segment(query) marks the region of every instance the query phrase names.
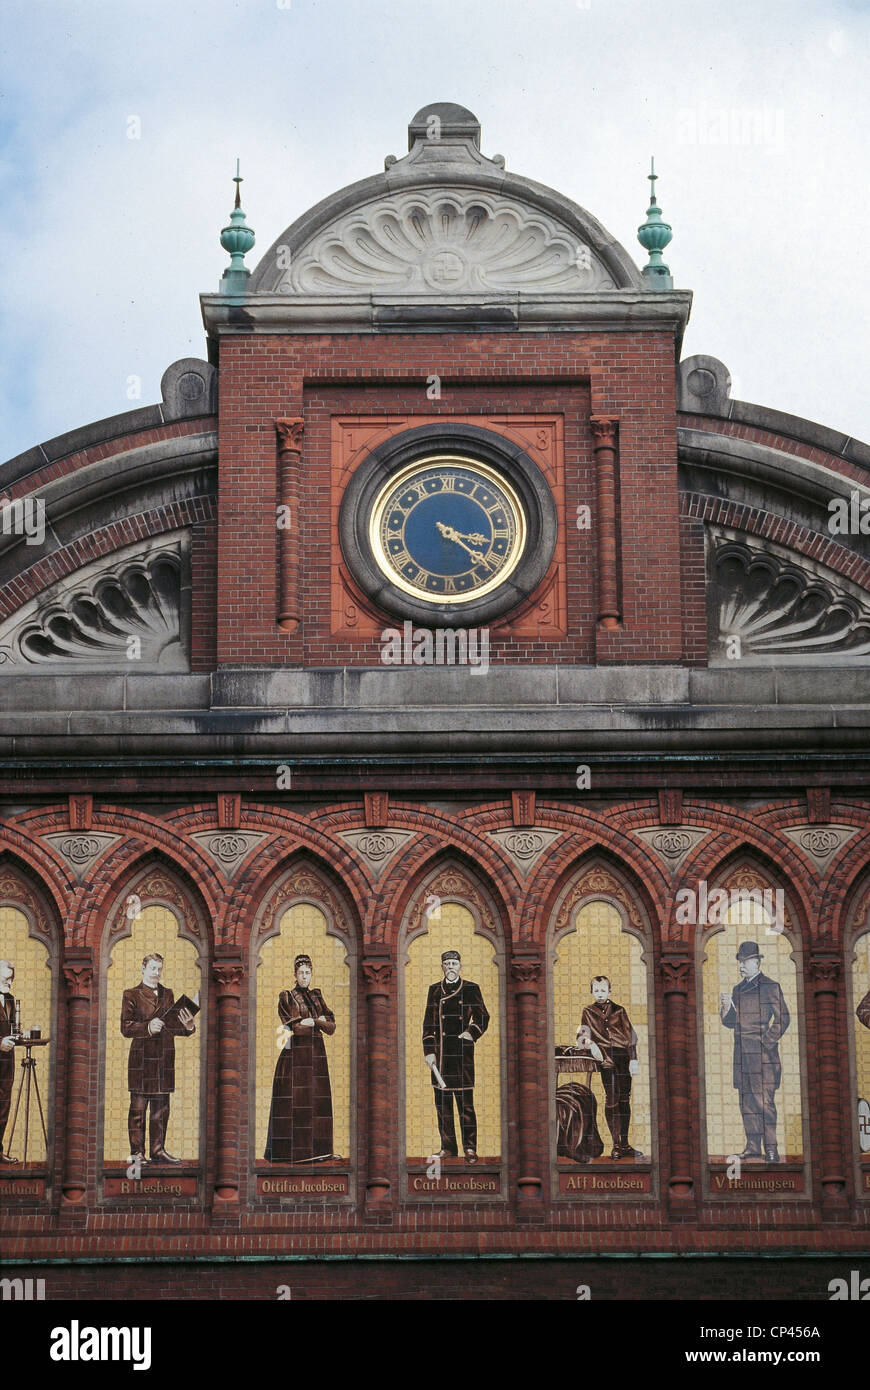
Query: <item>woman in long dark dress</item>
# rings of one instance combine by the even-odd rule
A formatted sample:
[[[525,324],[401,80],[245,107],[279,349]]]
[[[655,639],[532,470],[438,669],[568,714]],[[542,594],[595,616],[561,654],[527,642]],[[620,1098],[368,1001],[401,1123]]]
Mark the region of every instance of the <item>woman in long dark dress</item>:
[[[312,964],[309,955],[298,955],[294,962],[296,988],[280,992],[278,1006],[279,1017],[288,1035],[275,1069],[265,1157],[268,1162],[303,1163],[333,1159],[333,1123],[331,1091],[323,1034],[333,1035],[336,1026],[333,1013],[327,1007],[319,990],[311,988]]]

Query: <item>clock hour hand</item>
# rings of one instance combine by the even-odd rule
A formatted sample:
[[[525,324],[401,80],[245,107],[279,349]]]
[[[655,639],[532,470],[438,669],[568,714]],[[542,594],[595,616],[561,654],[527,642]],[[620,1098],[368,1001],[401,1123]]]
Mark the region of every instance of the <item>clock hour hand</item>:
[[[469,555],[475,564],[483,564],[489,566],[489,562],[481,551],[473,549],[465,543],[464,537],[466,533],[460,533],[454,528],[439,521],[435,523],[437,529],[446,538],[461,546]],[[467,538],[484,544],[487,538],[481,536],[477,533],[468,534]]]

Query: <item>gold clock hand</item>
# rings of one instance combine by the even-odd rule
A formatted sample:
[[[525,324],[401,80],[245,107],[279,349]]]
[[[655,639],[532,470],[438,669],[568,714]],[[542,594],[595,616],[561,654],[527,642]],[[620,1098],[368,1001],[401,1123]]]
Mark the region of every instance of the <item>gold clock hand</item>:
[[[446,537],[468,549],[468,547],[463,544],[467,541],[477,545],[487,544],[490,538],[480,533],[462,533],[451,527],[441,522],[436,522],[436,528]]]
[[[446,538],[461,546],[468,553],[474,564],[482,564],[490,567],[489,562],[480,551],[471,549],[460,537],[460,534],[455,529],[440,522],[435,522],[436,526]]]

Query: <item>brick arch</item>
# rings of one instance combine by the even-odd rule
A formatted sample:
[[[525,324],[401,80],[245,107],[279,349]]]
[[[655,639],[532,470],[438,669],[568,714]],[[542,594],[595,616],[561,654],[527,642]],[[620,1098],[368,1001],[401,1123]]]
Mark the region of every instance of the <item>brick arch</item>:
[[[849,954],[859,937],[870,931],[870,861],[865,861],[860,870],[856,873],[848,890],[844,896],[845,908],[838,923],[841,928],[842,938],[833,937],[834,940],[842,939],[846,949],[847,965],[850,965]]]
[[[7,863],[18,868],[26,880],[36,885],[50,903],[61,941],[64,936],[63,928],[76,895],[76,885],[68,876],[62,859],[52,849],[13,824],[7,823],[0,826],[0,871]]]
[[[395,949],[401,933],[406,931],[409,911],[419,916],[425,905],[418,901],[423,886],[431,881],[443,870],[449,868],[466,875],[483,902],[488,898],[487,916],[492,922],[492,930],[503,945],[511,942],[514,916],[512,905],[504,896],[494,877],[474,854],[472,848],[454,843],[434,845],[423,842],[416,856],[397,856],[381,896],[378,915],[379,939]]]
[[[63,947],[63,913],[55,899],[50,885],[35,872],[28,862],[3,845],[0,849],[0,904],[18,907],[28,919],[31,935],[42,942],[48,950],[53,972]]]
[[[106,558],[137,541],[213,520],[217,515],[215,499],[208,493],[131,515],[79,537],[66,546],[60,547],[22,571],[0,588],[0,620],[11,616],[29,601],[45,591],[60,579],[72,574],[98,558]]]
[[[523,913],[529,924],[523,935],[529,945],[533,942],[543,949],[549,937],[551,921],[557,905],[572,877],[593,863],[599,863],[620,882],[624,881],[637,898],[637,905],[645,916],[649,930],[660,917],[663,898],[669,887],[668,880],[659,865],[640,843],[629,840],[622,832],[590,824],[589,829],[596,831],[580,849],[570,840],[555,844],[553,853],[542,856],[529,880]],[[540,824],[553,827],[564,818],[554,813],[548,821],[542,814]]]
[[[94,810],[93,828],[121,831],[124,837],[98,861],[93,879],[83,882],[81,896],[81,913],[73,934],[74,945],[99,947],[104,917],[121,888],[136,871],[136,865],[150,856],[161,858],[170,870],[176,872],[190,885],[213,940],[217,938],[217,927],[225,905],[225,890],[212,863],[195,844],[169,831],[163,822],[143,812],[111,808]]]
[[[123,924],[126,899],[136,893],[147,906],[147,900],[137,893],[137,887],[149,874],[160,875],[172,891],[163,897],[177,909],[191,938],[198,941],[201,956],[207,960],[214,952],[214,916],[211,904],[201,890],[195,876],[179,855],[170,853],[162,846],[137,844],[130,847],[128,842],[120,862],[107,864],[100,892],[93,898],[77,945],[92,947],[97,954],[109,940],[119,935]],[[155,901],[160,895],[155,891]]]
[[[630,869],[616,861],[609,852],[589,848],[564,868],[550,898],[544,924],[545,934],[540,943],[548,953],[555,940],[569,930],[576,909],[588,901],[607,901],[617,907],[630,933],[640,940],[644,948],[648,971],[652,966],[656,943],[654,927],[656,915],[645,898],[642,884]]]
[[[224,943],[246,945],[260,904],[294,857],[308,856],[324,875],[335,891],[343,895],[352,908],[351,914],[357,935],[362,941],[366,914],[359,905],[368,901],[372,890],[371,881],[348,846],[294,813],[272,807],[256,806],[243,808],[240,829],[265,831],[270,837],[244,861],[229,887],[226,917],[229,921],[223,936]]]
[[[196,945],[203,960],[207,960],[213,953],[213,938],[212,919],[208,906],[192,876],[160,850],[152,850],[138,857],[114,881],[114,893],[108,892],[103,899],[106,909],[99,943],[94,943],[107,950],[118,940],[128,933],[127,925],[135,906],[129,899],[138,898],[144,908],[151,902],[167,903],[179,918],[180,934]]]
[[[757,876],[757,886],[781,887],[784,893],[785,907],[785,933],[797,948],[810,944],[816,934],[812,929],[812,905],[796,875],[779,856],[780,845],[760,846],[748,837],[743,840],[725,847],[720,844],[721,836],[710,846],[704,863],[687,862],[674,886],[674,901],[678,892],[702,880],[707,881],[709,894],[718,888],[730,888],[737,875],[750,875],[745,881],[735,882],[733,886],[751,891],[753,886],[752,875]],[[697,941],[699,924],[677,923],[675,911],[674,929],[688,927],[678,934],[689,944]]]
[[[834,943],[847,943],[854,929],[854,916],[856,896],[862,893],[861,882],[866,879],[867,890],[870,894],[870,838],[866,832],[846,844],[842,853],[834,858],[824,879],[824,891],[819,919],[820,935],[827,937]],[[838,819],[848,824],[847,816],[838,813]]]
[[[356,902],[332,864],[306,846],[299,845],[270,865],[267,872],[246,895],[246,905],[254,907],[240,915],[240,927],[233,941],[243,953],[250,950],[254,959],[259,952],[259,946],[277,930],[277,923],[284,910],[296,902],[309,901],[323,908],[334,933],[346,941],[350,955],[354,955],[361,949],[363,937],[362,923]]]
[[[721,524],[770,541],[816,562],[851,581],[870,593],[870,561],[861,559],[856,553],[839,543],[833,535],[795,524],[779,514],[761,509],[748,504],[697,492],[680,492],[680,517],[709,524]]]

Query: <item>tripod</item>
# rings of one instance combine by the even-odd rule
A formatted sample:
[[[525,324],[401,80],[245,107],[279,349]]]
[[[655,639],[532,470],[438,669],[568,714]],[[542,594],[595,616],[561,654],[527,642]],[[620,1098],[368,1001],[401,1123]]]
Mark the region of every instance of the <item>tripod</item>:
[[[24,1123],[24,1141],[23,1164],[27,1163],[27,1150],[29,1138],[31,1085],[35,1091],[44,1141],[47,1150],[47,1134],[36,1070],[36,1059],[31,1056],[32,1047],[46,1046],[50,1039],[15,1038],[15,1045],[25,1047],[26,1053],[21,1062],[22,1072],[17,1093],[11,1129],[6,1147],[11,1151],[23,1090],[25,1098]]]

